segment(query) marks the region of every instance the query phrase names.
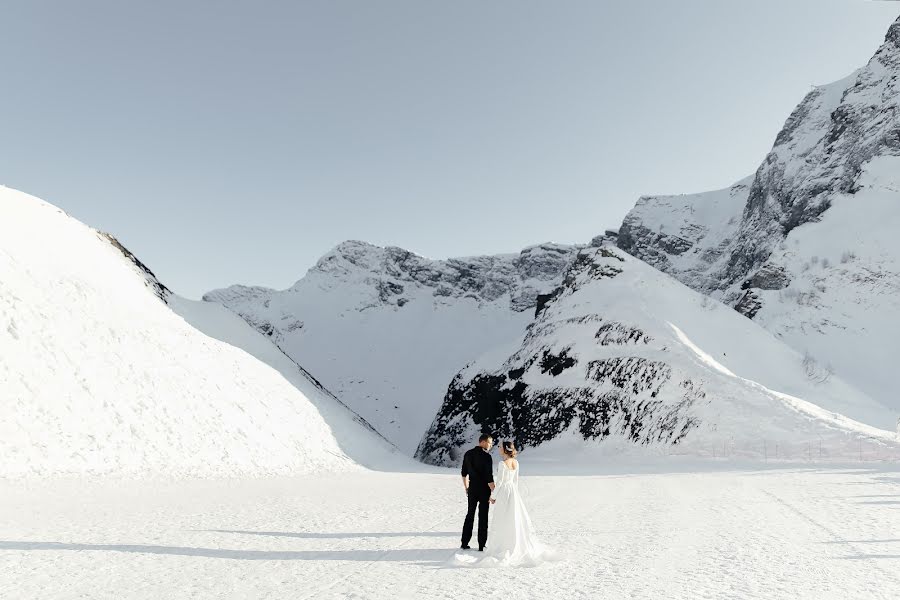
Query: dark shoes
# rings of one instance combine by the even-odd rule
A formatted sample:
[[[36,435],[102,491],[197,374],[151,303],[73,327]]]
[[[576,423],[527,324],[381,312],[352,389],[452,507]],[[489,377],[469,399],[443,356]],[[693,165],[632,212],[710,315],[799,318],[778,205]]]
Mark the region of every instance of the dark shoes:
[[[467,550],[471,549],[469,545],[461,545],[461,549],[466,550]]]
[[[478,551],[481,552],[485,551],[484,550],[484,547],[482,546],[483,547],[479,547]]]

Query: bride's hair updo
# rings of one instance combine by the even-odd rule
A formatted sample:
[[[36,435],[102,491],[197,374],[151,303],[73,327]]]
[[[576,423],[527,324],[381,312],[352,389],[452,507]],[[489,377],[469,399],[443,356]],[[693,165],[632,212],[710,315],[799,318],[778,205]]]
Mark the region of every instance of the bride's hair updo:
[[[505,454],[514,458],[517,456],[517,451],[512,441],[503,441],[502,444],[502,448]]]

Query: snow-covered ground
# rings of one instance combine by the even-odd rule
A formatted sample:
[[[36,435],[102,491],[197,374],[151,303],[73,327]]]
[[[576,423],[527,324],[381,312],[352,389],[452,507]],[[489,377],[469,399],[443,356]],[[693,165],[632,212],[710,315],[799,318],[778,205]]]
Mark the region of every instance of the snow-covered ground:
[[[595,474],[531,476],[527,457],[523,457],[523,488],[541,538],[568,553],[565,562],[504,571],[455,569],[445,563],[455,552],[465,504],[456,472],[414,473],[353,472],[337,475],[247,480],[131,483],[33,482],[26,486],[0,482],[0,597],[22,599],[294,598],[450,598],[768,598],[896,598],[900,581],[900,470],[861,463],[849,466],[799,465],[785,467],[670,462],[652,467],[606,466],[594,469]]]

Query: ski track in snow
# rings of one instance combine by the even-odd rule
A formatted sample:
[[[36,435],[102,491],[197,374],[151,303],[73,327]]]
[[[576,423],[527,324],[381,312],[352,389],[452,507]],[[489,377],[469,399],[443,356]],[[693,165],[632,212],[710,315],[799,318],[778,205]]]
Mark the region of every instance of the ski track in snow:
[[[565,562],[520,569],[472,570],[447,566],[457,549],[465,502],[457,474],[355,472],[337,475],[247,480],[126,483],[69,481],[0,484],[0,598],[244,598],[440,598],[513,597],[520,598],[893,598],[900,582],[900,471],[870,466],[729,470],[727,464],[704,468],[651,472],[569,476],[523,476],[526,497],[541,538],[567,554]]]

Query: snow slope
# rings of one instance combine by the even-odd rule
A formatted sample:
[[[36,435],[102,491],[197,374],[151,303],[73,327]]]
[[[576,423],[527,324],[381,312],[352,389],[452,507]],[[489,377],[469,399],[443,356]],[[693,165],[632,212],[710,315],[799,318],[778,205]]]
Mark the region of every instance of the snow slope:
[[[584,249],[563,277],[563,283],[543,305],[514,352],[503,359],[494,353],[467,366],[451,383],[443,405],[417,452],[417,458],[433,464],[454,464],[479,433],[488,432],[526,447],[563,447],[562,456],[578,457],[597,440],[618,438],[645,445],[678,445],[699,450],[727,442],[749,456],[762,455],[764,440],[805,440],[821,438],[840,446],[865,437],[890,447],[897,443],[893,434],[880,428],[893,427],[894,414],[836,377],[811,379],[806,372],[804,357],[743,316],[611,246]]]
[[[292,359],[310,369],[324,384],[402,450],[411,455],[437,411],[450,380],[457,371],[488,348],[514,341],[533,316],[537,295],[554,289],[577,248],[548,244],[527,248],[518,254],[451,259],[445,261],[431,260],[395,247],[382,248],[361,242],[345,242],[323,257],[300,281],[285,291],[236,286],[207,293],[203,299],[225,305],[269,337]]]
[[[5,187],[0,192],[0,477],[90,474],[134,476],[153,475],[254,475],[357,469],[359,461],[374,466],[401,460],[389,446],[265,339],[228,311],[214,305],[186,301],[171,294],[141,263],[110,237],[93,230],[38,199]]]
[[[884,42],[867,65],[842,80],[813,89],[789,117],[768,156],[752,178],[722,192],[639,200],[620,228],[619,246],[690,286],[735,307],[800,352],[808,355],[818,371],[834,373],[898,413],[900,406],[890,360],[900,352],[897,291],[900,287],[900,248],[895,233],[900,215],[900,73],[900,18],[890,28]]]
[[[832,197],[830,207],[817,222],[801,226],[792,231],[785,244],[774,251],[770,261],[784,267],[791,281],[781,290],[753,290],[761,305],[754,319],[787,343],[814,357],[817,369],[832,370],[853,385],[891,408],[895,415],[900,415],[900,397],[897,393],[896,358],[900,352],[900,237],[900,157],[884,156],[868,161],[856,181],[857,189],[854,194],[839,194]]]

